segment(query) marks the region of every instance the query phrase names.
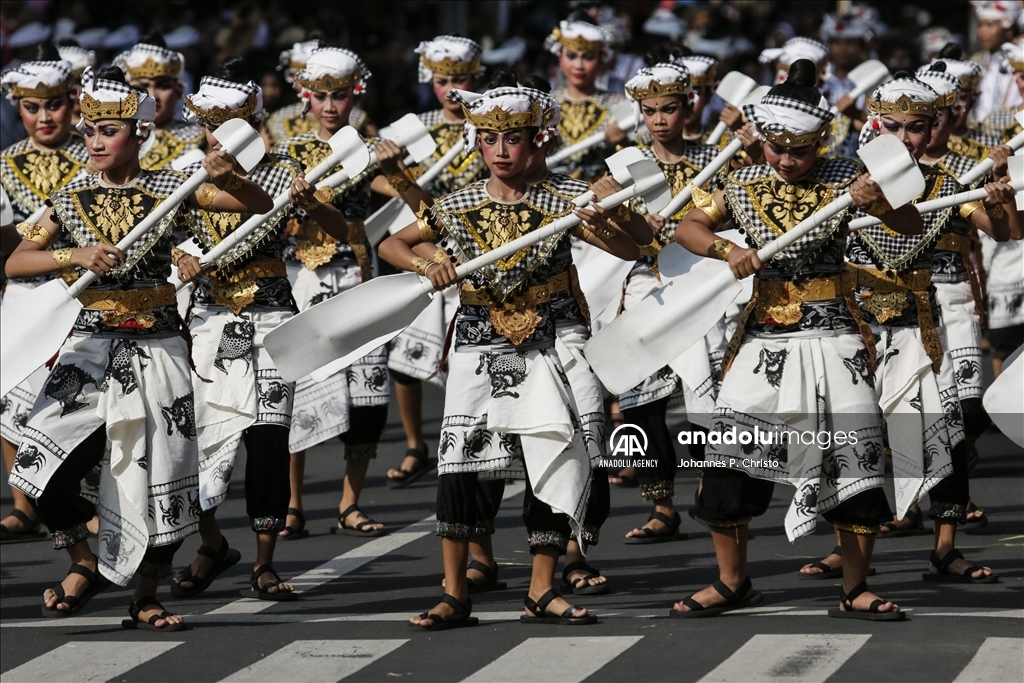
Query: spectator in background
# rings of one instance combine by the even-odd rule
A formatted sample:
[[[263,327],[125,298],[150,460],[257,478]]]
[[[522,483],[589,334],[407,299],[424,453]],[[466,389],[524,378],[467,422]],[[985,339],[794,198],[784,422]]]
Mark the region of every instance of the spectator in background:
[[[822,94],[841,114],[832,120],[833,144],[829,147],[833,157],[854,157],[858,142],[858,135],[865,119],[864,95],[854,100],[847,94],[857,86],[849,77],[849,72],[867,60],[869,55],[870,44],[875,35],[876,28],[871,15],[865,7],[859,6],[847,15],[826,14],[821,25],[820,36],[828,45],[831,70],[821,89]]]
[[[975,102],[970,118],[971,122],[982,122],[990,112],[1017,106],[1021,103],[1021,97],[1016,87],[1016,81],[1013,69],[1009,66],[1000,48],[1014,37],[1017,23],[1021,19],[1022,7],[1020,0],[973,0],[972,4],[978,20],[977,36],[983,50],[972,57],[972,61],[978,62],[982,66],[981,93]]]

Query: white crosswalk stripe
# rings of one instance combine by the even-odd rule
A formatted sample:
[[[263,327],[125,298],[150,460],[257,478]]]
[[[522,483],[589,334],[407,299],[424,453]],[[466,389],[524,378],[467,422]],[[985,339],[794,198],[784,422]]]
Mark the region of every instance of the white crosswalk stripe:
[[[357,672],[406,643],[408,639],[389,639],[385,640],[302,640],[296,641],[248,667],[242,669],[224,679],[223,683],[235,682],[258,683],[335,683]]]
[[[3,683],[52,683],[58,681],[78,683],[101,683],[121,676],[136,667],[178,646],[182,642],[103,641],[97,642],[71,641],[2,675]]]
[[[972,659],[956,678],[953,683],[1018,683],[1024,679],[1024,638],[989,637],[985,640]]]
[[[593,674],[640,640],[643,636],[625,636],[621,637],[568,637],[530,638],[467,678],[465,682],[496,683],[527,681],[534,683],[579,683]]]
[[[868,641],[871,635],[843,634],[795,634],[777,635],[760,634],[753,637],[732,655],[704,677],[699,683],[823,683],[831,676]]]

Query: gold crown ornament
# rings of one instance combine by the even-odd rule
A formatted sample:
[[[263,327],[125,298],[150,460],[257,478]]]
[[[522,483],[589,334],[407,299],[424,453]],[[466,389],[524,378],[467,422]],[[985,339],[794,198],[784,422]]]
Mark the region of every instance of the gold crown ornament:
[[[131,92],[123,99],[116,102],[102,102],[94,98],[87,92],[83,92],[80,99],[82,117],[90,121],[97,121],[111,119],[132,119],[138,111],[138,98],[137,93]]]
[[[42,83],[38,83],[35,87],[29,88],[13,84],[8,85],[11,95],[15,98],[21,98],[28,97],[46,99],[69,92],[74,86],[73,77],[67,80],[53,85],[46,85]]]
[[[555,27],[552,33],[554,40],[564,47],[580,52],[602,52],[605,48],[605,43],[601,41],[590,41],[582,37],[571,38],[563,35],[559,27]]]
[[[704,74],[693,74],[691,71],[691,83],[694,88],[712,86],[716,79],[716,67],[712,64]]]
[[[475,113],[471,111],[463,104],[463,110],[466,117],[474,127],[481,130],[504,131],[535,126],[537,121],[541,119],[541,105],[539,101],[533,101],[528,112],[514,113],[507,112],[497,105],[485,113]],[[553,111],[549,110],[547,118],[553,115]]]
[[[627,91],[631,98],[637,101],[658,97],[674,95],[687,95],[688,83],[677,81],[664,84],[652,79],[646,88],[627,88]]]
[[[190,96],[184,97],[184,106],[205,122],[219,126],[228,121],[236,118],[247,119],[255,113],[257,106],[257,99],[256,92],[251,92],[244,105],[235,109],[223,107],[212,107],[208,109],[202,109],[193,103]]]
[[[774,144],[794,148],[800,148],[827,139],[831,132],[831,123],[825,123],[818,130],[803,134],[797,135],[788,130],[784,130],[780,133],[773,133],[758,126],[758,130],[764,135],[765,139]]]
[[[433,73],[444,75],[474,75],[480,72],[480,60],[479,56],[474,57],[470,62],[466,62],[455,60],[447,56],[443,59],[438,61],[430,60],[423,54],[421,60],[425,68]]]
[[[302,87],[313,92],[334,92],[352,87],[361,80],[362,74],[361,69],[357,69],[348,75],[340,77],[335,77],[329,74],[323,76],[317,79],[298,79]]]
[[[147,57],[145,61],[140,65],[134,67],[126,65],[129,78],[133,81],[140,78],[147,79],[154,79],[166,77],[170,77],[177,78],[181,68],[180,59],[176,56],[166,62],[162,63],[155,60],[151,57]]]
[[[902,94],[895,103],[878,100],[868,97],[866,103],[870,113],[878,115],[918,115],[934,117],[940,107],[937,100],[926,102],[919,102],[912,100],[907,94]]]

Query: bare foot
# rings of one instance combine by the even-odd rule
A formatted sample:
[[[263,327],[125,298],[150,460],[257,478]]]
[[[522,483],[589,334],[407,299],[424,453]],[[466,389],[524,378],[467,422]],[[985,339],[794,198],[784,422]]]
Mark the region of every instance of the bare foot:
[[[440,602],[425,614],[433,614],[445,619],[449,618],[455,614],[454,608],[445,602]],[[435,624],[434,620],[417,614],[410,619],[411,624],[425,628],[429,628]]]
[[[176,571],[171,579],[183,588],[188,589],[194,588],[197,584],[198,580],[207,576],[209,572],[216,563],[216,559],[207,557],[202,555],[197,555],[190,566],[192,579],[188,580],[183,580],[184,572]]]
[[[626,534],[626,538],[632,538],[649,536],[642,529],[646,528],[652,530],[655,535],[661,535],[665,533],[669,530],[669,526],[657,519],[650,519],[644,524],[642,528],[635,528]],[[674,518],[675,510],[674,508],[658,505],[655,510],[664,514],[671,519]]]
[[[147,624],[149,619],[167,611],[158,605],[151,604],[139,612],[138,621]],[[183,623],[185,618],[181,615],[169,613],[166,617],[158,619],[153,625],[160,629],[171,625]]]
[[[422,460],[414,455],[409,454],[404,457],[398,469],[392,468],[387,471],[386,476],[390,479],[403,479],[407,474],[401,470],[408,472],[414,471]],[[426,447],[424,443],[414,449],[410,446],[410,450],[418,450],[425,453]]]
[[[26,524],[20,519],[12,514],[0,520],[0,524],[7,530],[7,533],[18,534],[28,531],[31,528],[38,528],[40,522],[32,510],[21,510],[21,512],[27,516],[33,522],[31,526]]]
[[[603,576],[594,576],[586,579],[585,583],[577,583],[591,573],[585,569],[581,569],[569,573],[568,579],[574,588],[581,588],[603,584],[607,582],[607,577]]]
[[[304,520],[294,514],[286,514],[285,528],[290,527],[297,530],[304,525]],[[279,537],[286,538],[292,534],[288,531],[283,529],[278,532]]]
[[[705,608],[712,607],[719,604],[723,604],[727,601],[718,590],[712,586],[709,586],[688,597]],[[680,612],[692,611],[682,600],[673,605],[674,610]],[[735,592],[743,582],[741,581],[735,583],[735,585],[731,585],[723,579],[722,581],[731,590]]]
[[[627,478],[632,479],[636,477],[636,471],[634,467],[627,467],[620,470],[617,474],[608,476],[609,483],[615,485],[621,485],[623,478]]]

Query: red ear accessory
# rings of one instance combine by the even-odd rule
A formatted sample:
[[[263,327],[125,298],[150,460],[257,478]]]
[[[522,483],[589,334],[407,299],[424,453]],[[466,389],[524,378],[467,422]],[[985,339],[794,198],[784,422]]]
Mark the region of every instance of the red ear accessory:
[[[880,124],[878,120],[875,120],[871,122],[872,130],[877,131],[880,129]]]
[[[364,84],[360,82],[355,85],[353,89],[354,94],[359,95],[363,93],[366,89]]]

